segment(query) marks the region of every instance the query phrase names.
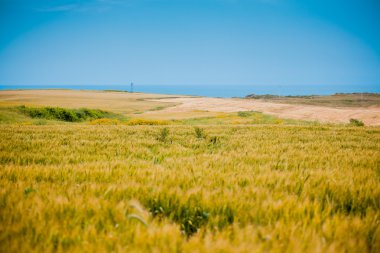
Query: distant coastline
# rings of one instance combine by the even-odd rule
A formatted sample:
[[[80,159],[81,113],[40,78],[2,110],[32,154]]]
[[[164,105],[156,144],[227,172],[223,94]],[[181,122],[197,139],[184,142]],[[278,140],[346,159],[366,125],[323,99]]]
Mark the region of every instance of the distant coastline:
[[[361,107],[380,106],[380,93],[370,93],[366,92],[364,93],[337,93],[330,95],[300,95],[296,96],[292,95],[284,96],[278,96],[266,94],[267,95],[260,95],[252,94],[245,97],[247,99],[253,99],[263,101],[288,104],[324,106],[331,107]]]
[[[362,85],[364,86],[336,85],[305,86],[297,85],[143,85],[135,84],[134,88],[134,92],[177,95],[191,95],[196,96],[219,97],[227,98],[230,97],[244,97],[252,95],[261,96],[312,96],[325,95],[344,94],[367,93],[372,93],[376,94],[380,93],[380,85]],[[85,90],[99,90],[119,92],[125,91],[129,93],[130,85],[50,85],[0,85],[0,90],[36,89],[62,89]]]

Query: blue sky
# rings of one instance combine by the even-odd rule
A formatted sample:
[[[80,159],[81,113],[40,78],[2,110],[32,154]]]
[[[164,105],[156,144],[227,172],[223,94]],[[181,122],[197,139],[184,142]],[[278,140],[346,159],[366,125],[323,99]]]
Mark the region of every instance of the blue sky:
[[[229,85],[233,84],[260,85],[380,85],[380,2],[376,0],[224,0],[75,0],[0,0],[0,85],[108,85],[126,84],[132,81],[139,84],[154,84]]]

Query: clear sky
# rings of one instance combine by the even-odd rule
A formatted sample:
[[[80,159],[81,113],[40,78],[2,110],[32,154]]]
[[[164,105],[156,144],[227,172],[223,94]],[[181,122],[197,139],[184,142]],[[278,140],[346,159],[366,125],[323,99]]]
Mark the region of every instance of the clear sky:
[[[265,85],[380,85],[380,1],[374,0],[180,0],[0,0],[0,85],[78,85],[83,84],[90,85],[125,84],[131,81],[142,84],[191,84],[224,85],[228,84]]]

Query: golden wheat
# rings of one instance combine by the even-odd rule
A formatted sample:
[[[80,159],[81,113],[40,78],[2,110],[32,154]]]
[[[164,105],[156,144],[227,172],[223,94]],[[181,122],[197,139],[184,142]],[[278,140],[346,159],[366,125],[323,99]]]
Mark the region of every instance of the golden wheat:
[[[90,125],[79,124],[32,126],[14,125],[0,125],[0,252],[51,251],[94,252],[261,252],[380,252],[380,128],[333,126],[291,126],[273,125],[251,126],[204,126],[204,137],[198,139],[193,127],[176,125],[160,126]],[[168,129],[168,134],[162,142],[159,137],[164,127]]]

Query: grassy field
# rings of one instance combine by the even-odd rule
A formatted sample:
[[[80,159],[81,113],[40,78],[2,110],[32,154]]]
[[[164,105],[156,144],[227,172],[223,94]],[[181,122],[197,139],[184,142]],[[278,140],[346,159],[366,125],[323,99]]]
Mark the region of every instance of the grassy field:
[[[77,107],[51,109],[50,104],[20,108],[17,104],[4,105],[0,110],[0,252],[309,252],[380,252],[380,127],[372,127],[349,125],[333,125],[281,119],[256,112],[244,112],[219,114],[215,116],[177,120],[140,119],[100,110]],[[108,104],[104,107],[117,108]]]
[[[360,93],[342,94],[338,94],[322,96],[318,95],[302,96],[285,96],[263,95],[249,95],[245,98],[252,99],[256,99],[264,101],[285,103],[290,104],[300,104],[321,106],[334,107],[361,107],[380,106],[380,94],[376,93]]]
[[[206,114],[201,117],[187,117],[184,119],[176,119],[172,120],[138,117],[139,116],[130,117],[106,111],[96,109],[78,108],[43,107],[15,106],[13,107],[0,107],[0,124],[42,125],[47,125],[67,123],[78,123],[94,125],[226,125],[241,125],[264,124],[291,125],[321,125],[316,122],[310,122],[288,119],[281,119],[274,116],[268,115],[258,112],[248,111],[233,113],[216,113],[212,116],[206,117]],[[191,116],[199,115],[197,114]]]
[[[153,99],[168,98],[177,97],[172,95],[149,94],[139,93],[132,93],[117,91],[99,91],[77,90],[18,90],[0,91],[0,107],[9,107],[22,105],[29,106],[45,106],[71,108],[79,108],[84,107],[92,109],[99,109],[121,114],[126,115],[163,108],[175,105],[174,103],[169,103],[154,101],[150,101]]]

